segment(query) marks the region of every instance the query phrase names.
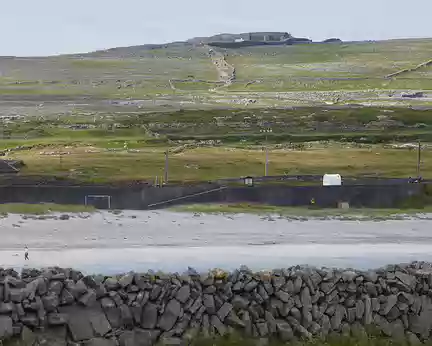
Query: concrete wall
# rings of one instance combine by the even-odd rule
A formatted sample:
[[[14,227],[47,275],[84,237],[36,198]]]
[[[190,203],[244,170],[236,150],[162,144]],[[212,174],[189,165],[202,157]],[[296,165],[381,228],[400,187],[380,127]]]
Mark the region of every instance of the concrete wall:
[[[402,202],[413,196],[421,195],[426,185],[420,184],[374,185],[350,185],[338,187],[308,186],[293,186],[273,185],[250,187],[225,187],[214,184],[205,184],[194,186],[137,187],[123,188],[92,186],[73,187],[69,186],[56,187],[52,186],[12,186],[0,187],[0,203],[34,203],[49,202],[61,204],[84,204],[86,195],[111,195],[111,209],[137,209],[158,208],[180,204],[197,203],[260,203],[279,206],[304,206],[309,205],[312,198],[316,200],[316,206],[323,207],[337,207],[339,201],[348,202],[354,207],[373,207],[390,208],[399,206]]]
[[[15,337],[23,340],[23,345],[41,344],[46,345],[140,346],[154,344],[158,341],[171,345],[185,344],[199,336],[222,336],[235,331],[247,337],[265,338],[276,337],[284,341],[289,341],[301,338],[324,337],[333,332],[346,335],[365,336],[370,325],[384,335],[396,338],[406,338],[412,343],[428,340],[432,329],[432,300],[429,287],[432,283],[432,264],[414,263],[409,265],[390,266],[384,270],[367,272],[304,268],[297,267],[258,273],[253,273],[244,268],[227,274],[219,270],[200,275],[192,270],[184,274],[138,274],[130,273],[119,277],[85,276],[74,270],[57,268],[43,271],[24,269],[20,277],[14,270],[0,270],[0,341]]]

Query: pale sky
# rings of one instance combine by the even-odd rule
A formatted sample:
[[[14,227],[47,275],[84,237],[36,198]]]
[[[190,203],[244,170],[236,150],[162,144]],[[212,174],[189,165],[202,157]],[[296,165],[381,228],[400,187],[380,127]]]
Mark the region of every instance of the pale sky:
[[[83,52],[122,46],[138,45],[148,43],[161,43],[186,39],[197,36],[208,36],[223,32],[236,33],[252,31],[286,31],[298,37],[307,37],[315,41],[331,37],[338,37],[344,40],[357,40],[423,37],[432,37],[432,0],[317,0],[273,0],[269,1],[259,0],[110,0],[0,0],[0,55],[48,55]]]

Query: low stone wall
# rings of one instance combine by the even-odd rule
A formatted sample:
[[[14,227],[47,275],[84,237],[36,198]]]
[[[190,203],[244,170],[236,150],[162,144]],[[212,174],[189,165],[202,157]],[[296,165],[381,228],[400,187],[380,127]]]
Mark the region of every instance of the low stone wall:
[[[323,337],[333,332],[363,336],[370,325],[387,336],[398,338],[407,338],[412,343],[428,339],[432,328],[432,264],[415,262],[409,265],[390,266],[381,270],[365,272],[295,267],[267,272],[253,273],[246,268],[227,273],[217,270],[201,275],[191,269],[184,274],[131,273],[117,277],[85,276],[75,270],[58,268],[41,271],[25,269],[20,276],[14,270],[0,270],[0,339],[21,338],[23,346],[36,343],[48,345],[65,345],[69,342],[100,346],[105,345],[133,346],[154,344],[158,341],[171,345],[183,344],[201,335],[205,337],[229,334],[235,331],[250,337],[265,338],[276,337],[284,341],[301,338]]]

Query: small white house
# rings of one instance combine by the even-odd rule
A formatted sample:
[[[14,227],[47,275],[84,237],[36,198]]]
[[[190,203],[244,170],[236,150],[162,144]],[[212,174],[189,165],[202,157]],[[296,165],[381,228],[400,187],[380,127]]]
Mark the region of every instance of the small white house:
[[[323,179],[323,186],[341,186],[342,184],[342,178],[340,174],[324,174]]]

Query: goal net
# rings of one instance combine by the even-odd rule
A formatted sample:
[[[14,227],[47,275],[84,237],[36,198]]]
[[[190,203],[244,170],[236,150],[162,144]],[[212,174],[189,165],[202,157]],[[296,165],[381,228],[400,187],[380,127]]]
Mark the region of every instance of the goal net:
[[[86,195],[85,198],[85,205],[89,205],[94,207],[97,209],[111,209],[111,198],[113,198],[109,195]]]

